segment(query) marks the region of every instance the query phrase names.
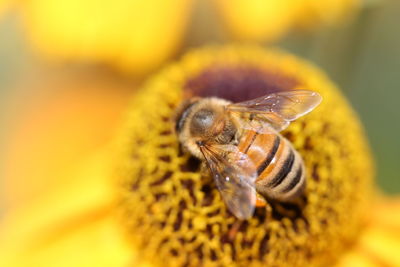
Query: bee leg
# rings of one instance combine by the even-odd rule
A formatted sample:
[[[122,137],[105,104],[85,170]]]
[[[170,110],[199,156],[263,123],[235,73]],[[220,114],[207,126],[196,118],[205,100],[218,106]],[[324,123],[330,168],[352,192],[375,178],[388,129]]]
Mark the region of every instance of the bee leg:
[[[257,192],[256,199],[256,207],[265,207],[266,213],[266,220],[268,223],[272,217],[272,208],[265,198],[259,194]]]
[[[267,204],[266,200],[260,195],[258,193],[256,196],[256,207],[265,207]]]
[[[204,162],[206,161],[202,161],[200,165],[200,173],[205,174],[209,173],[210,172],[208,167],[206,163]]]
[[[244,221],[238,220],[234,222],[234,223],[229,230],[228,235],[228,240],[232,242],[233,241],[234,241],[236,235],[239,229],[243,222]]]
[[[265,222],[267,223],[271,221],[272,217],[272,208],[270,204],[266,202],[266,207],[265,205],[266,213],[266,217]]]
[[[204,161],[202,161],[200,165],[200,172],[202,175],[202,177],[208,179],[210,177],[212,177],[210,170],[207,165],[208,164]]]

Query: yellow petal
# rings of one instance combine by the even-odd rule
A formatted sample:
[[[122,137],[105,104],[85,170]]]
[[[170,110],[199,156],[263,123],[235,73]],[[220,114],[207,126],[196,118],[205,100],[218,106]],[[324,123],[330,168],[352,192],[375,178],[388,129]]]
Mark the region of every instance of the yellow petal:
[[[1,181],[1,188],[6,188],[2,196],[1,204],[9,209],[14,209],[37,198],[53,189],[71,183],[72,178],[70,173],[82,167],[82,160],[108,142],[113,135],[115,127],[134,85],[118,82],[113,78],[103,75],[73,75],[59,71],[47,72],[34,78],[23,76],[22,82],[9,91],[23,91],[25,87],[31,88],[24,91],[30,91],[32,96],[27,99],[18,98],[6,114],[10,114],[10,123],[4,132],[7,143],[2,151],[4,158],[4,166],[1,170],[0,177],[7,177]]]
[[[143,74],[155,68],[173,54],[180,44],[190,12],[191,0],[174,0],[170,1],[156,0],[136,1],[122,0],[106,1],[84,0],[30,0],[22,2],[21,7],[24,14],[26,30],[37,49],[51,58],[65,60],[73,60],[105,63],[116,67],[127,73]]]
[[[237,38],[243,40],[260,40],[273,41],[280,38],[287,31],[291,24],[296,10],[295,5],[293,5],[293,1],[287,0],[271,0],[267,1],[263,0],[214,0],[216,3],[225,21],[226,25],[236,39]]]
[[[125,266],[134,259],[134,250],[126,243],[114,211],[113,182],[109,179],[110,153],[105,148],[114,132],[115,127],[134,85],[97,72],[79,75],[61,70],[53,71],[48,70],[33,78],[24,76],[17,88],[19,92],[26,87],[25,91],[35,92],[29,99],[19,99],[7,113],[13,115],[7,131],[7,145],[3,152],[5,156],[5,167],[1,174],[5,181],[1,187],[5,188],[1,203],[4,208],[0,223],[0,266]]]
[[[394,197],[390,198],[388,197],[386,198],[382,197],[379,200],[379,204],[371,210],[373,211],[371,221],[370,223],[375,227],[385,228],[387,229],[396,230],[397,233],[400,233],[400,197]]]
[[[380,265],[377,265],[369,259],[365,257],[359,253],[355,251],[351,251],[342,256],[338,264],[335,265],[335,267],[377,267]]]
[[[269,42],[276,41],[291,30],[298,28],[313,28],[322,25],[342,23],[347,18],[360,8],[361,4],[360,0],[329,0],[325,1],[315,0],[301,0],[297,1],[285,0],[214,0],[216,3],[225,21],[227,27],[234,37],[241,40],[265,41]]]
[[[9,6],[9,2],[11,1],[7,0],[0,0],[0,16],[2,15],[3,15],[5,11],[6,11]],[[1,17],[0,17],[0,21],[1,21]]]
[[[112,211],[113,207],[112,194],[108,182],[107,158],[103,152],[94,156],[85,162],[85,168],[75,173],[70,173],[73,182],[56,188],[52,188],[50,192],[22,208],[8,213],[5,220],[1,225],[0,242],[0,266],[125,266],[133,257],[132,250],[125,241],[122,234],[119,230],[118,223]]]
[[[369,227],[365,233],[362,236],[359,242],[359,250],[365,254],[365,256],[370,258],[379,262],[387,263],[387,266],[400,266],[400,255],[399,251],[400,247],[400,197],[395,198],[381,199],[377,205],[371,210],[371,214]]]
[[[400,266],[400,256],[399,252],[400,244],[400,198],[394,198],[382,199],[375,205],[371,207],[371,212],[368,218],[368,225],[358,241],[350,251],[342,257],[337,267],[372,266]]]
[[[311,28],[317,27],[322,25],[326,25],[339,24],[345,22],[350,18],[360,9],[361,5],[361,0],[327,0],[323,1],[317,0],[301,0],[302,4],[298,6],[297,13],[297,22],[296,27]]]

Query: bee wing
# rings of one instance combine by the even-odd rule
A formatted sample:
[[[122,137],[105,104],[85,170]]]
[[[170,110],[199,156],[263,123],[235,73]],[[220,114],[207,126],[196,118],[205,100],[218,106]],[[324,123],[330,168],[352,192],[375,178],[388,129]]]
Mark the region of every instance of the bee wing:
[[[229,210],[239,219],[246,219],[252,216],[255,208],[256,200],[256,193],[254,183],[257,177],[255,167],[250,159],[246,154],[239,152],[236,146],[226,145],[205,145],[199,147],[206,160],[208,166],[214,178],[216,184]]]
[[[279,132],[285,129],[291,122],[313,110],[322,101],[322,97],[316,92],[308,90],[291,90],[289,91],[279,92],[271,94],[251,100],[243,102],[228,105],[227,110],[233,113],[249,113],[250,114],[246,120],[239,114],[239,116],[245,128],[255,130],[258,132],[263,133],[269,132],[269,126]]]

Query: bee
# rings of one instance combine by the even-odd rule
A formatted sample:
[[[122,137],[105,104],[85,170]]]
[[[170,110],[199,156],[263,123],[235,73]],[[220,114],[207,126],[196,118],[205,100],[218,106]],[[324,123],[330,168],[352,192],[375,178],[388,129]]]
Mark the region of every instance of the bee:
[[[266,206],[267,200],[275,200],[283,202],[291,201],[303,193],[306,181],[305,167],[302,158],[289,141],[279,133],[288,127],[291,122],[313,110],[323,99],[317,92],[306,90],[291,90],[274,93],[251,100],[238,103],[232,103],[224,99],[214,97],[200,98],[192,98],[186,101],[178,110],[175,122],[175,128],[179,141],[183,148],[206,164],[227,207],[239,219],[249,219],[253,214],[256,206]]]

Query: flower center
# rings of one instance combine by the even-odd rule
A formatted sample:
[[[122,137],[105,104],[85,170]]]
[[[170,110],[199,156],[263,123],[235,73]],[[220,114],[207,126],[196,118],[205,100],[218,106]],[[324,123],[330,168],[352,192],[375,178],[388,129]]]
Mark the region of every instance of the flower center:
[[[221,65],[208,68],[186,82],[184,86],[187,95],[192,96],[208,97],[213,96],[225,99],[234,102],[239,102],[256,98],[273,92],[290,90],[299,85],[299,81],[295,77],[285,76],[284,74],[261,68],[257,66],[248,65],[238,66],[223,66]]]

